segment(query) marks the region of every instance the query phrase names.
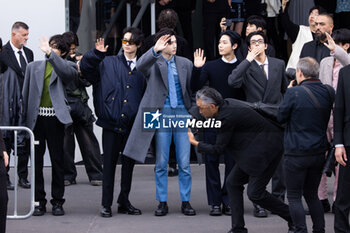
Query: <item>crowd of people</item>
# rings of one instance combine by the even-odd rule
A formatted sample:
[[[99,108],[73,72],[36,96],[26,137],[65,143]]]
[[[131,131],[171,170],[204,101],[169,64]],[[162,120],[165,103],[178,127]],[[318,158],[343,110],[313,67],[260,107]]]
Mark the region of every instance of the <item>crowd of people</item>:
[[[192,179],[190,164],[191,152],[205,164],[206,189],[210,216],[231,215],[231,232],[248,232],[244,220],[243,191],[247,183],[247,196],[254,206],[254,217],[268,217],[268,210],[284,219],[289,233],[307,233],[306,214],[311,214],[314,232],[325,232],[324,213],[332,211],[334,215],[334,229],[335,233],[350,232],[349,218],[350,204],[350,164],[346,155],[350,152],[350,97],[346,90],[350,85],[346,76],[350,69],[350,29],[347,24],[336,25],[340,17],[349,17],[350,4],[338,0],[336,21],[321,5],[308,8],[307,26],[294,23],[288,13],[289,0],[275,1],[264,1],[257,15],[247,15],[247,1],[233,0],[226,1],[208,0],[203,2],[204,22],[204,48],[193,49],[191,30],[185,29],[183,38],[175,32],[178,19],[187,19],[188,14],[178,15],[174,9],[165,9],[160,12],[157,22],[159,30],[156,34],[145,37],[140,28],[128,27],[122,31],[122,54],[107,57],[109,44],[102,37],[96,40],[95,47],[83,54],[78,53],[79,40],[75,33],[69,32],[41,38],[39,47],[44,56],[44,60],[34,60],[33,52],[26,46],[30,28],[25,22],[14,22],[11,31],[11,39],[3,46],[0,38],[0,121],[2,126],[26,126],[32,130],[39,144],[35,146],[35,199],[37,203],[33,215],[42,217],[47,211],[47,202],[43,175],[44,155],[47,146],[50,155],[52,174],[51,193],[52,215],[57,216],[66,214],[63,207],[65,186],[76,184],[77,173],[74,163],[75,145],[74,134],[77,139],[90,183],[94,186],[102,186],[101,217],[112,217],[116,165],[120,159],[122,165],[120,188],[118,199],[118,214],[141,215],[142,211],[132,205],[129,199],[135,162],[143,163],[151,152],[155,157],[155,169],[156,199],[159,203],[154,216],[165,216],[168,212],[168,167],[170,154],[174,152],[178,169],[179,189],[182,213],[187,216],[197,215],[190,203]],[[0,140],[0,232],[5,232],[8,191],[15,189],[9,178],[9,156],[15,148],[12,132],[2,131]],[[29,142],[27,133],[20,133],[18,137],[18,185],[27,189],[31,187],[28,177]],[[161,128],[160,116],[172,116],[171,121],[180,122],[185,118],[200,121],[212,120],[220,123],[220,127],[179,127],[181,123]],[[271,18],[276,18],[290,40],[292,47],[288,57],[283,57],[282,45],[270,30]],[[335,174],[333,204],[328,203],[327,176],[323,173],[325,161],[333,157],[339,164],[330,168]],[[98,141],[93,130],[93,123],[102,128],[103,163]],[[94,111],[87,104],[89,97],[85,89],[92,86]],[[221,183],[219,166],[222,156],[225,166],[225,180]],[[271,180],[272,191],[268,192],[265,188]],[[302,203],[302,196],[308,205],[306,210]],[[145,123],[147,113],[151,113],[151,118]],[[230,5],[231,14],[224,13]]]

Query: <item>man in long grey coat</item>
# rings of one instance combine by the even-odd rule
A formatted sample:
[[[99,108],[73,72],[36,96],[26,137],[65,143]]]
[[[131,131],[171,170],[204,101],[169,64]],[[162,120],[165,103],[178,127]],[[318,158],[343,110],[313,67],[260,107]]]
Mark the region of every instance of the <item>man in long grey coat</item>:
[[[65,96],[65,89],[64,85],[68,84],[72,79],[78,78],[78,70],[76,64],[64,59],[65,55],[69,52],[69,47],[61,35],[56,35],[51,37],[49,41],[44,37],[41,41],[40,49],[45,53],[45,60],[33,62],[28,64],[24,81],[22,94],[23,98],[23,110],[20,119],[20,124],[29,128],[34,131],[35,139],[39,141],[39,145],[35,145],[35,201],[40,203],[36,206],[33,215],[38,216],[44,215],[46,211],[46,195],[44,187],[43,166],[43,159],[47,142],[52,166],[52,177],[51,194],[52,214],[56,216],[65,214],[62,206],[64,202],[64,156],[63,149],[64,127],[72,122]]]
[[[174,116],[186,116],[191,106],[191,97],[190,82],[193,64],[187,59],[179,56],[175,56],[177,47],[175,33],[172,29],[162,29],[155,35],[156,44],[138,60],[136,68],[143,73],[148,81],[146,90],[140,105],[136,119],[129,137],[123,154],[136,160],[141,162],[145,161],[146,155],[152,139],[155,135],[156,143],[156,165],[155,169],[156,191],[156,198],[160,203],[155,213],[156,216],[163,216],[168,213],[167,198],[168,179],[167,170],[167,166],[169,158],[169,150],[172,139],[175,145],[177,161],[179,166],[179,187],[182,204],[181,209],[185,215],[196,215],[195,211],[191,206],[189,202],[192,182],[190,167],[190,144],[187,135],[186,129],[180,129],[176,127],[165,129],[165,125],[161,125],[162,121],[159,121],[159,117]],[[160,124],[157,130],[147,128],[151,125],[155,126],[156,122]],[[170,121],[180,121],[176,117]],[[152,118],[147,118],[150,114]]]

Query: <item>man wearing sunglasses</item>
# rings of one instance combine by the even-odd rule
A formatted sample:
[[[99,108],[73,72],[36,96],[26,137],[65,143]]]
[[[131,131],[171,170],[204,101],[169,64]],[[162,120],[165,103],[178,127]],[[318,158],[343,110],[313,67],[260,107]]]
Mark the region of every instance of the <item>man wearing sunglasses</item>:
[[[122,42],[123,54],[115,56],[106,56],[108,45],[104,46],[104,39],[98,39],[93,50],[87,52],[83,57],[80,65],[82,76],[88,80],[93,86],[93,96],[95,111],[98,118],[96,124],[103,128],[102,139],[102,144],[104,155],[103,170],[102,209],[100,213],[102,217],[112,217],[111,205],[113,201],[114,181],[116,166],[120,154],[122,162],[121,181],[121,190],[118,199],[118,213],[122,213],[132,215],[140,215],[141,211],[130,204],[129,197],[131,187],[132,176],[135,160],[125,156],[122,153],[136,115],[138,107],[144,92],[146,85],[146,81],[142,73],[135,68],[138,50],[144,37],[141,31],[137,28],[131,27],[124,29]]]
[[[155,38],[156,44],[143,55],[137,63],[137,69],[144,73],[148,81],[146,90],[141,102],[139,110],[129,138],[123,154],[141,162],[145,161],[147,150],[151,143],[153,136],[155,136],[156,158],[155,176],[156,186],[156,199],[160,202],[155,213],[156,216],[165,216],[168,212],[167,198],[168,190],[168,181],[167,166],[169,158],[169,150],[172,139],[174,140],[177,161],[179,168],[179,190],[182,203],[181,208],[182,213],[186,215],[195,215],[196,213],[189,203],[192,181],[190,167],[190,144],[187,135],[187,130],[178,127],[164,128],[146,130],[143,125],[144,116],[150,109],[155,120],[159,114],[166,116],[175,116],[172,121],[178,121],[181,116],[188,115],[188,110],[191,106],[191,92],[190,83],[193,65],[191,61],[183,57],[176,56],[177,45],[175,33],[172,29],[163,28],[156,34]]]

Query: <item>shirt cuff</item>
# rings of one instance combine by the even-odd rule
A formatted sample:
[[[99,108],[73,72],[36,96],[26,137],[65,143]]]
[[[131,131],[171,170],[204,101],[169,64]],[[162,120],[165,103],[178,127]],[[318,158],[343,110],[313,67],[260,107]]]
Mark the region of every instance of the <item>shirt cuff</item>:
[[[160,52],[156,53],[153,47],[152,48],[153,56],[156,57],[160,56],[161,52],[159,51]]]
[[[335,147],[344,147],[344,145],[342,144],[336,144]]]

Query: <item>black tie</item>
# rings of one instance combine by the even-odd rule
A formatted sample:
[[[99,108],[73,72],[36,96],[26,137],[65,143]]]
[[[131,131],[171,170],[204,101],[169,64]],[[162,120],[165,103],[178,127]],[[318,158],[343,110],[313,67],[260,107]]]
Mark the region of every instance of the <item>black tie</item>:
[[[266,72],[264,68],[265,64],[261,64],[260,66],[266,78],[267,78],[267,76]]]
[[[21,68],[24,75],[25,73],[25,72],[27,64],[23,55],[22,56],[22,51],[18,51],[18,55],[19,53]]]
[[[127,60],[128,65],[130,68],[130,70],[132,70],[131,65],[133,62],[132,60]]]

